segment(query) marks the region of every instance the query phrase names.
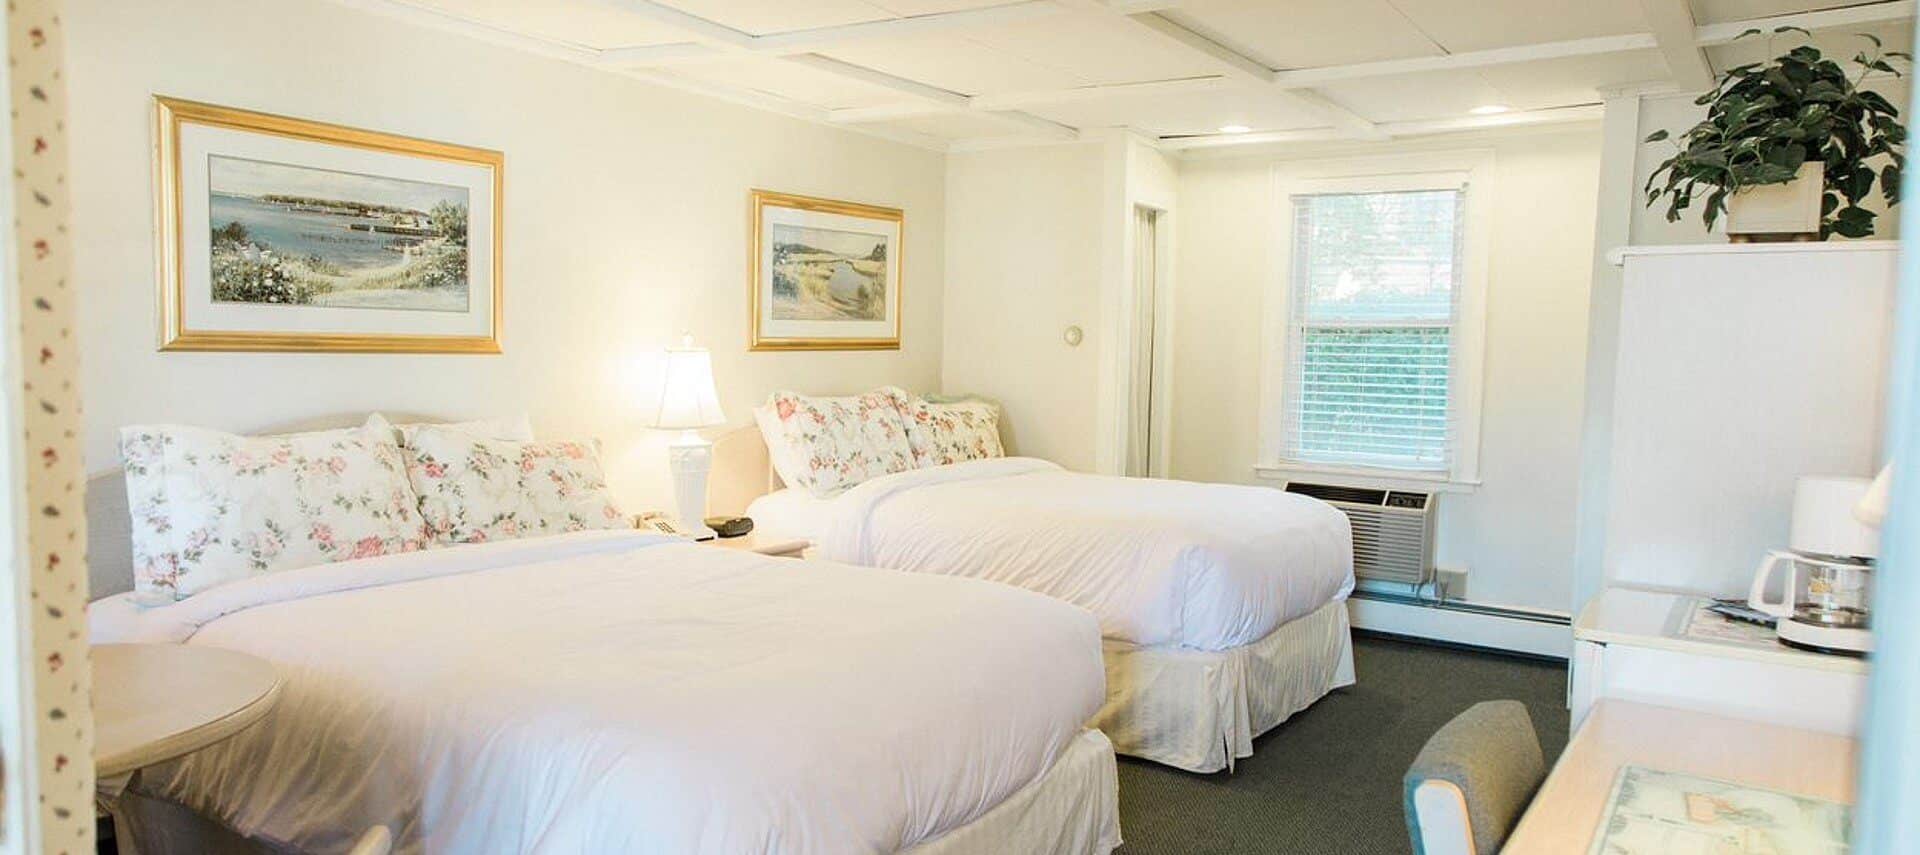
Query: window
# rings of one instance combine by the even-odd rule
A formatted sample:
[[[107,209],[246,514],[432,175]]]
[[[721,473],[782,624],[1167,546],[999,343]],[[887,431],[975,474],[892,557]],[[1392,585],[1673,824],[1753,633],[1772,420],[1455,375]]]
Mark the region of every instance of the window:
[[[1484,270],[1474,270],[1481,243],[1472,240],[1469,171],[1330,179],[1295,179],[1283,191],[1285,263],[1283,346],[1270,355],[1280,361],[1278,389],[1270,389],[1269,464],[1260,468],[1379,476],[1388,479],[1473,483],[1478,430],[1479,320]]]

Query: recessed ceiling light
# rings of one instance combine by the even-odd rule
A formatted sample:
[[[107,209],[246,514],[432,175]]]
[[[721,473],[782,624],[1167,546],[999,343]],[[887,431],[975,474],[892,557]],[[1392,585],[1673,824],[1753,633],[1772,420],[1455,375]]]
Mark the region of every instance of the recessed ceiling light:
[[[1506,105],[1500,104],[1489,104],[1473,107],[1469,112],[1474,115],[1495,115],[1509,112],[1511,108]]]
[[[1225,134],[1240,134],[1249,132],[1251,129],[1249,126],[1236,124],[1222,125],[1218,129],[1219,132]]]

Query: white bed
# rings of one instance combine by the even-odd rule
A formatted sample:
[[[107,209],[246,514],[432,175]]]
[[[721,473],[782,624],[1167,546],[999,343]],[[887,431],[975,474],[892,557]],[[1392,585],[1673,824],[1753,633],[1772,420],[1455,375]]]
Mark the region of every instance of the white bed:
[[[1215,772],[1252,753],[1252,739],[1329,692],[1354,681],[1345,600],[1353,585],[1350,529],[1344,515],[1323,502],[1268,488],[1087,475],[1029,458],[999,458],[918,469],[875,478],[825,500],[798,489],[776,489],[752,500],[745,509],[760,530],[811,539],[816,557],[861,565],[992,580],[1046,594],[1088,609],[1100,619],[1107,656],[1108,701],[1094,721],[1120,751],[1193,771]],[[757,437],[734,434],[723,441],[722,453],[748,456]]]
[[[399,852],[1107,852],[1119,843],[1114,765],[1108,740],[1085,726],[1103,700],[1096,621],[1080,610],[1003,586],[753,555],[622,530],[455,547],[280,572],[222,586],[171,605],[141,610],[124,593],[94,604],[94,640],[207,644],[245,651],[275,662],[286,681],[281,701],[262,723],[213,748],[143,772],[137,788],[255,839],[315,852],[341,851],[360,829],[383,822],[398,832]]]

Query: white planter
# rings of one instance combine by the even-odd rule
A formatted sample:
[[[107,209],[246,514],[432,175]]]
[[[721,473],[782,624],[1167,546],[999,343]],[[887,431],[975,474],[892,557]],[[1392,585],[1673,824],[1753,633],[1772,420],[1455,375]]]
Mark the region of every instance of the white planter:
[[[1761,238],[1788,239],[1805,235],[1817,239],[1821,221],[1821,203],[1824,187],[1823,163],[1813,161],[1803,164],[1794,180],[1787,183],[1746,189],[1732,195],[1727,202],[1726,232],[1735,240]]]

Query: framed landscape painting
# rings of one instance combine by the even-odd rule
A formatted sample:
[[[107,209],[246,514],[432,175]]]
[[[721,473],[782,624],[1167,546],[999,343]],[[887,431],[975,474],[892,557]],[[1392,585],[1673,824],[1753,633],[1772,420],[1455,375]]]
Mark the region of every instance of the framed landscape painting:
[[[490,151],[161,97],[156,98],[156,151],[161,337],[161,350],[494,353],[500,352],[502,154]]]
[[[752,350],[872,350],[900,348],[902,211],[897,209],[756,190],[752,194],[753,221],[751,283]]]

